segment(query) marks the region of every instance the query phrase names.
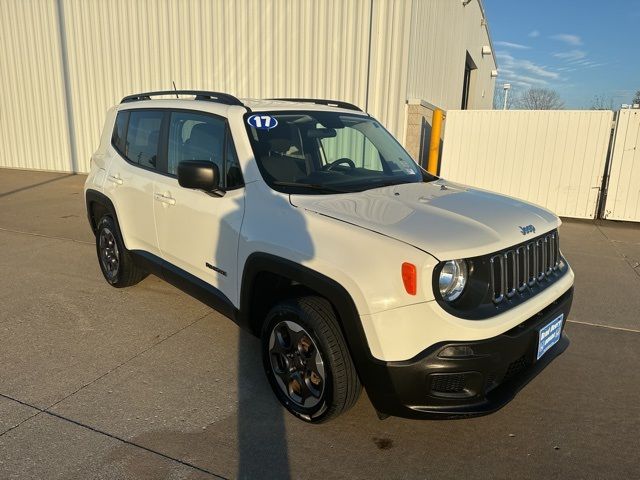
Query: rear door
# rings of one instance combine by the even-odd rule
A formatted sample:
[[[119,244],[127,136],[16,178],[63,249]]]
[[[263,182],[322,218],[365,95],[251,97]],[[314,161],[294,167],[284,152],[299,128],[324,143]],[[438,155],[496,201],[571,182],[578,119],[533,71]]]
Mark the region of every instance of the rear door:
[[[166,174],[156,179],[154,190],[154,207],[159,247],[163,259],[220,290],[230,300],[238,306],[238,291],[237,253],[239,234],[244,213],[244,191],[241,172],[230,133],[225,119],[207,113],[184,110],[170,111],[167,131],[166,156]],[[217,164],[221,175],[221,189],[225,192],[223,196],[217,196],[201,191],[179,187],[177,176],[178,163],[183,160],[205,160]]]
[[[112,144],[117,153],[110,164],[103,190],[114,203],[123,240],[128,250],[143,250],[159,256],[159,252],[155,228],[153,190],[159,167],[159,139],[165,117],[165,111],[156,109],[122,110],[117,115]]]

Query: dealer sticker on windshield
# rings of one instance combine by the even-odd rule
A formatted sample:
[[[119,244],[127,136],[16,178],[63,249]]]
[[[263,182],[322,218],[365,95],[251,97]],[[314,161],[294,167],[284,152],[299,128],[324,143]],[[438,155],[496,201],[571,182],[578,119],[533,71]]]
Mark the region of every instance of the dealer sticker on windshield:
[[[564,314],[560,314],[560,315],[540,329],[539,334],[539,339],[537,355],[537,361],[554,345],[558,342],[561,336]]]
[[[253,127],[257,129],[264,130],[270,130],[278,125],[277,119],[269,115],[264,115],[257,114],[247,117],[247,123]]]

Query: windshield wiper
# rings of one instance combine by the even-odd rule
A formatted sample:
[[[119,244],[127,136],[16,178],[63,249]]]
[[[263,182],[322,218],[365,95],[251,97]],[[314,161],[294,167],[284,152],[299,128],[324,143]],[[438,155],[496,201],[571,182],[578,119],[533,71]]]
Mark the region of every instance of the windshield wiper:
[[[396,179],[394,180],[390,180],[374,183],[367,185],[367,189],[373,189],[392,186],[397,185],[401,185],[411,183],[421,183],[421,182],[417,182],[413,180],[409,180],[405,179],[405,180]],[[438,179],[439,177],[434,176],[425,171],[426,175],[422,175],[422,182],[426,183],[433,181]]]
[[[305,188],[322,191],[336,193],[349,193],[353,191],[348,190],[317,184],[305,183],[291,182],[277,181],[273,181],[272,184],[276,186],[292,187],[296,187]]]
[[[405,184],[410,183],[415,183],[417,182],[407,181],[397,181],[389,180],[389,181],[373,183],[368,185],[366,185],[367,189],[374,189],[392,186]]]

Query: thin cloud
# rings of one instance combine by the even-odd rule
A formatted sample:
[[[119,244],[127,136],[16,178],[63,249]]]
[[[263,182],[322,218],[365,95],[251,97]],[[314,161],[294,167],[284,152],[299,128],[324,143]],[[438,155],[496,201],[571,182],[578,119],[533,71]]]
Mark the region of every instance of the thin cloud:
[[[527,60],[516,60],[516,65],[531,73],[536,75],[542,77],[553,79],[559,79],[559,74],[555,72],[549,70],[545,67],[536,64]]]
[[[561,52],[553,54],[554,57],[559,58],[566,61],[566,66],[554,68],[556,71],[563,72],[570,72],[575,71],[578,69],[589,69],[604,66],[608,63],[590,60],[585,52],[580,50],[574,50],[567,52]]]
[[[527,88],[534,86],[543,87],[549,85],[551,81],[565,81],[558,72],[554,71],[543,65],[539,65],[529,60],[516,58],[511,54],[505,51],[497,51],[496,56],[500,62],[501,67],[499,71],[500,81],[506,81]]]
[[[577,49],[567,51],[554,53],[553,56],[557,58],[571,62],[575,62],[586,58],[587,54],[585,51]]]
[[[521,87],[524,89],[529,89],[534,87],[534,85],[530,83],[516,79],[505,79],[505,83],[510,83],[512,87],[512,91],[515,93],[516,89],[513,87]]]
[[[580,65],[585,68],[595,68],[599,67],[604,66],[607,64],[605,63],[600,63],[592,61],[588,61],[586,62],[580,64]]]
[[[530,49],[531,47],[526,45],[505,41],[496,41],[495,44],[496,45],[507,48],[518,49]]]
[[[496,52],[496,56],[500,61],[502,66],[501,70],[508,70],[527,74],[550,79],[557,79],[561,76],[556,72],[550,70],[545,66],[539,65],[524,59],[518,59],[507,53],[502,51]]]
[[[528,37],[532,38],[536,38],[540,36],[540,34],[539,30],[535,29],[530,32],[529,31]]]
[[[583,44],[581,37],[577,35],[571,34],[557,34],[550,36],[551,39],[560,41],[573,46],[579,46]]]
[[[536,85],[541,86],[545,86],[549,84],[549,82],[545,80],[525,75],[522,75],[514,73],[512,74],[508,74],[504,75],[503,79],[508,82],[523,84],[525,84],[528,86]]]
[[[521,70],[519,71],[525,70],[531,74],[541,77],[556,79],[560,76],[559,74],[550,70],[545,66],[536,64],[529,60],[520,59],[515,57],[509,53],[504,51],[499,51],[495,53],[501,65],[500,71],[510,70],[514,71]]]

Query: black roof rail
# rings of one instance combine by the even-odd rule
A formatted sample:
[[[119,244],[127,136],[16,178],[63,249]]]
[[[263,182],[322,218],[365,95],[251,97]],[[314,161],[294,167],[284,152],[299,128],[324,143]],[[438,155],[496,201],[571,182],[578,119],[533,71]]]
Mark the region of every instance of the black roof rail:
[[[194,95],[196,100],[202,100],[215,102],[230,105],[245,106],[239,99],[232,95],[225,93],[208,91],[190,90],[168,90],[166,91],[161,91],[145,92],[131,95],[124,97],[121,101],[121,103],[125,103],[144,100],[150,100],[152,96],[169,95]]]
[[[363,110],[357,106],[353,104],[346,102],[334,100],[324,99],[295,98],[273,98],[269,100],[285,101],[296,102],[311,103],[329,106],[358,111],[363,112]]]

